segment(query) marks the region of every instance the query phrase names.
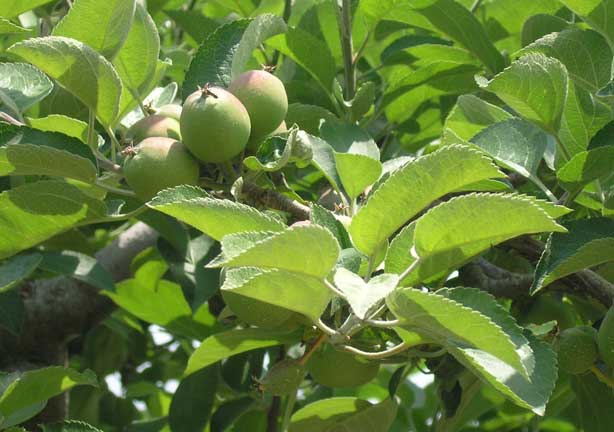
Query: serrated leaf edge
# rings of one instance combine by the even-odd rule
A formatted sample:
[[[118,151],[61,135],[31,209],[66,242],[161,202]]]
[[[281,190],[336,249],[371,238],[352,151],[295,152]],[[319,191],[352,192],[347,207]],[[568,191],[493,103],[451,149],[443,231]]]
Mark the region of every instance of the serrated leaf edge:
[[[389,297],[393,295],[400,295],[402,291],[409,290],[413,290],[425,295],[426,296],[436,296],[444,301],[454,305],[462,310],[467,311],[471,314],[479,316],[485,319],[489,324],[499,331],[499,333],[510,345],[514,347],[514,351],[516,352],[516,346],[505,331],[489,317],[474,309],[467,307],[460,303],[441,295],[431,292],[424,292],[415,288],[406,287],[393,291],[387,298],[387,303]],[[401,322],[400,326],[420,334],[424,333],[422,327],[414,327],[410,325],[403,325],[404,318],[398,316],[392,312]],[[522,370],[519,371],[523,376],[528,378],[528,372],[525,367],[520,356],[516,353],[518,361],[522,366]],[[518,371],[514,366],[510,365],[497,357],[502,362],[509,365],[513,369]],[[443,339],[447,342],[449,339],[445,334]],[[434,333],[441,340],[441,335]],[[463,343],[466,341],[459,337]],[[494,354],[490,354],[495,358]]]
[[[279,237],[285,235],[290,231],[317,230],[328,235],[336,247],[338,256],[340,252],[340,248],[336,239],[328,229],[322,226],[314,224],[310,224],[312,225],[291,227],[278,232],[264,231],[251,231],[242,233],[240,234],[251,233],[265,234],[270,233],[273,235],[262,240],[257,241],[249,248],[239,252],[238,254],[229,255],[225,254],[223,247],[223,238],[222,241],[222,252],[209,263],[206,267],[214,268],[221,267],[238,258],[257,247],[259,247],[268,242],[270,242]],[[258,267],[256,268],[269,269],[275,269],[284,270],[292,273],[301,274],[316,278],[320,278],[320,275],[315,275],[297,271],[292,271],[277,267]],[[239,267],[252,267],[250,266],[240,265]],[[329,272],[335,268],[334,267]]]
[[[499,193],[479,192],[475,192],[454,197],[449,200],[431,208],[418,219],[416,223],[416,230],[418,229],[420,220],[435,210],[452,202],[464,199],[468,197],[491,197],[493,196],[509,198],[512,200],[527,202],[534,207],[540,212],[558,228],[557,230],[553,230],[553,232],[559,232],[566,233],[567,229],[559,223],[542,208],[528,195],[512,193]],[[454,246],[456,247],[473,243],[477,240],[467,242]],[[437,253],[444,252],[452,249],[442,249],[437,251]],[[422,259],[431,255],[421,255]],[[531,233],[523,233],[527,235]]]

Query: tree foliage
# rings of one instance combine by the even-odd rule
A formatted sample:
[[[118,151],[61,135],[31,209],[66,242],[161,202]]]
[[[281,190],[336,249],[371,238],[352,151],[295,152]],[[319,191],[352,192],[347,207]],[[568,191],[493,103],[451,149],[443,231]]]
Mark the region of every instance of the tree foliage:
[[[613,0],[296,0],[120,0],[3,0],[0,11],[0,430],[84,431],[263,432],[538,430],[609,431],[614,423],[612,336],[614,288],[614,25]],[[136,128],[141,136],[166,136],[187,142],[149,148],[134,140]]]

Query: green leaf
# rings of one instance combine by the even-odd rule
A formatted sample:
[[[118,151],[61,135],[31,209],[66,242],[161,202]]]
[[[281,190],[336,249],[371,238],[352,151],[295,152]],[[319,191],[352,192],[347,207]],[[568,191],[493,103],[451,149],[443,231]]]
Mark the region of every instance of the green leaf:
[[[70,277],[84,282],[102,290],[114,291],[114,284],[112,275],[99,264],[96,259],[82,253],[65,250],[63,251],[50,251],[44,252],[42,261],[40,263],[40,268],[56,273],[66,275]]]
[[[4,428],[18,424],[36,415],[27,409],[35,404],[43,403],[40,409],[44,408],[44,403],[49,399],[77,385],[84,385],[97,386],[96,376],[90,371],[79,373],[71,369],[60,367],[49,367],[23,373],[19,378],[11,383],[0,398],[0,426]]]
[[[25,144],[8,145],[0,147],[0,175],[40,175],[62,177],[70,178],[82,181],[86,183],[94,183],[97,174],[96,167],[88,160],[80,156],[70,153],[66,151],[43,145],[33,145]]]
[[[365,155],[348,153],[342,153],[334,152],[336,169],[343,185],[344,190],[346,191],[350,199],[354,199],[364,192],[366,188],[376,182],[379,178],[382,172],[382,164],[377,160]]]
[[[115,292],[104,291],[104,294],[111,298],[118,306],[145,321],[166,327],[171,331],[192,338],[200,338],[204,333],[201,325],[192,319],[192,311],[183,294],[181,286],[166,280],[160,280],[152,284],[140,277],[133,279],[128,279],[116,284]]]
[[[201,86],[208,83],[225,87],[229,85],[232,78],[231,74],[233,57],[237,51],[245,32],[251,21],[246,19],[241,19],[221,26],[205,39],[194,56],[186,73],[182,91],[183,100]]]
[[[385,272],[388,273],[400,274],[410,266],[414,262],[416,258],[411,255],[410,251],[413,246],[416,221],[414,221],[402,228],[402,229],[394,238],[389,245],[385,259]]]
[[[42,259],[41,255],[37,253],[30,254],[24,254],[15,256],[3,262],[0,266],[0,293],[8,290],[14,287],[19,283],[30,276],[35,271]]]
[[[533,373],[535,369],[535,359],[529,342],[523,333],[523,329],[518,325],[508,311],[490,294],[475,288],[469,288],[461,287],[459,288],[444,288],[437,291],[437,293],[457,302],[488,317],[506,333],[514,344],[522,362],[529,375]]]
[[[72,39],[55,36],[28,39],[18,43],[9,48],[8,52],[17,55],[40,69],[54,79],[91,109],[95,111],[98,118],[104,125],[110,125],[117,115],[122,88],[121,81],[111,63],[87,45]]]
[[[442,141],[445,145],[466,143],[480,132],[489,126],[499,122],[513,118],[512,115],[503,109],[489,103],[473,95],[463,95],[458,98],[454,107],[448,116],[444,128]]]
[[[173,432],[188,432],[201,431],[208,425],[216,397],[216,390],[219,372],[217,367],[213,366],[202,369],[182,379],[172,398],[169,410],[168,418],[169,426]]]
[[[71,420],[65,420],[65,421],[58,423],[41,425],[42,429],[42,432],[102,432],[101,430],[94,427],[86,423],[81,421]]]
[[[315,225],[307,225],[305,226],[298,226],[273,234],[244,232],[225,236],[222,240],[222,253],[207,267],[245,267],[276,268],[319,278],[325,278],[333,268],[339,255],[339,246],[335,238],[326,228]],[[267,235],[263,239],[262,234]]]
[[[368,81],[359,86],[353,99],[349,104],[350,106],[351,121],[360,121],[366,113],[370,110],[375,101],[377,87],[374,82]]]
[[[549,239],[545,250],[537,266],[532,292],[536,292],[553,282],[563,277],[581,270],[614,260],[614,220],[607,218],[595,218],[574,221],[564,225],[568,230],[567,234],[553,233]]]
[[[335,237],[341,249],[350,248],[351,246],[351,242],[345,226],[335,216],[332,212],[317,204],[312,204],[310,216],[311,222],[317,225],[322,226],[329,230]]]
[[[320,127],[321,138],[327,142],[336,152],[363,155],[379,161],[380,156],[379,149],[371,136],[361,128],[355,125],[346,123],[342,123],[338,121],[330,121],[326,120]]]
[[[335,168],[345,190],[351,199],[358,197],[366,187],[376,182],[381,174],[382,166],[379,160],[380,156],[379,149],[371,136],[358,126],[335,121],[325,120],[320,127],[321,137],[333,148],[333,152]]]
[[[168,15],[171,19],[199,44],[203,42],[219,25],[216,21],[204,15],[200,12],[195,10],[165,10],[164,13]]]
[[[415,332],[449,349],[456,347],[467,349],[475,349],[486,353],[510,366],[514,370],[526,377],[529,373],[513,340],[504,330],[489,317],[474,309],[438,293],[430,293],[411,288],[401,288],[391,293],[386,300],[389,308],[400,321],[400,325],[403,329]],[[487,306],[492,309],[492,305]]]
[[[557,131],[565,103],[568,78],[564,65],[557,60],[541,54],[527,54],[516,61],[509,67],[489,81],[480,78],[479,83],[484,89],[494,93],[519,114],[527,119],[536,123],[550,132]]]
[[[396,231],[421,210],[436,199],[458,188],[484,179],[502,177],[503,175],[490,160],[475,150],[462,146],[449,146],[430,154],[419,158],[405,165],[393,173],[369,198],[353,219],[349,229],[353,242],[360,251],[370,256]]]
[[[258,269],[250,267],[229,270],[226,274],[226,278],[221,290],[229,290],[238,294],[293,311],[305,315],[313,321],[317,321],[330,301],[331,293],[324,283],[323,279],[279,269]]]
[[[283,19],[272,14],[263,14],[255,17],[246,29],[242,36],[241,40],[232,59],[231,70],[231,78],[235,78],[245,71],[252,57],[253,51],[261,45],[265,41],[275,35],[286,32],[287,27]]]
[[[491,42],[481,24],[469,10],[459,3],[453,0],[413,0],[409,3],[421,14],[426,17],[435,28],[448,36],[470,51],[478,58],[494,73],[500,72],[504,66],[504,61],[502,55]]]
[[[10,98],[20,110],[22,112],[46,97],[53,89],[53,84],[49,78],[39,70],[31,65],[23,63],[0,63],[0,91]]]
[[[564,19],[557,16],[544,13],[539,13],[528,18],[523,24],[521,38],[523,47],[528,45],[546,35],[557,32],[561,32],[571,25]],[[555,10],[550,12],[555,12]]]
[[[96,159],[90,149],[77,141],[62,135],[42,132],[24,127],[2,124],[0,128],[0,139],[9,145],[0,145],[0,175],[44,175],[70,178],[82,181],[86,183],[94,183],[97,174],[96,165],[91,161]],[[13,138],[9,142],[8,138]],[[62,141],[63,137],[67,141]]]
[[[562,3],[578,15],[591,26],[596,30],[603,34],[608,40],[611,46],[614,46],[614,29],[611,25],[610,18],[614,13],[614,1],[610,0],[561,0]]]
[[[401,124],[415,119],[423,113],[430,113],[430,120],[421,125],[420,129],[426,129],[428,125],[434,121],[441,121],[439,110],[423,111],[428,101],[437,101],[445,95],[453,95],[473,92],[478,89],[475,79],[476,70],[473,65],[457,67],[443,73],[430,76],[421,84],[404,87],[393,93],[386,96],[385,100],[386,104],[385,111],[388,120]]]
[[[557,177],[566,189],[572,193],[576,193],[589,183],[600,178],[606,178],[612,174],[612,166],[614,166],[614,146],[604,146],[576,154],[571,160],[560,168],[557,172]]]
[[[522,53],[539,52],[557,59],[564,64],[572,79],[591,93],[595,93],[609,82],[611,76],[612,52],[605,38],[595,31],[572,28],[561,32],[548,34],[523,49]]]
[[[309,162],[312,158],[312,149],[303,142],[297,139],[298,128],[294,127],[289,132],[287,137],[275,136],[270,137],[263,142],[259,147],[255,156],[248,156],[243,160],[243,164],[251,170],[256,171],[268,171],[266,172],[278,171],[291,162],[301,165]]]
[[[558,135],[560,139],[564,156],[563,160],[587,149],[592,138],[608,123],[614,118],[612,110],[607,104],[594,95],[570,81],[568,85],[567,97],[559,130]]]
[[[119,117],[123,117],[124,113],[137,106],[139,101],[147,94],[155,77],[160,49],[160,40],[155,22],[148,13],[145,7],[137,3],[132,24],[123,45],[113,60],[113,64],[122,82],[124,91],[122,92],[120,102]]]
[[[26,120],[29,125],[35,129],[47,132],[58,132],[67,136],[79,139],[82,143],[87,144],[87,139],[88,127],[86,122],[79,120],[60,114],[51,114],[46,117],[34,118],[28,117]],[[92,162],[96,162],[96,159],[93,153],[87,148],[85,151]],[[99,147],[104,144],[104,139],[98,134],[98,145]]]
[[[185,371],[184,376],[187,376],[201,369],[238,354],[249,351],[285,344],[296,343],[301,337],[295,332],[280,331],[255,328],[247,328],[245,329],[235,329],[215,334],[205,339],[190,357]]]
[[[0,291],[0,327],[3,327],[16,337],[19,337],[25,316],[25,310],[22,297],[18,290],[12,290],[8,291]]]
[[[30,30],[22,27],[11,22],[10,20],[0,17],[0,35],[9,34],[22,34],[30,32]]]
[[[393,274],[382,274],[375,277],[366,282],[358,275],[349,271],[344,268],[338,268],[335,273],[334,280],[336,287],[344,294],[354,313],[361,319],[368,319],[368,314],[374,306],[396,288],[399,281],[398,276]]]
[[[39,147],[47,147],[73,155],[88,160],[94,168],[97,163],[96,158],[91,149],[80,140],[64,134],[53,131],[39,130],[25,126],[21,126],[0,122],[0,148],[9,145],[13,146],[20,145],[31,145]],[[58,129],[61,129],[61,125],[56,125]]]
[[[60,181],[42,181],[35,183],[25,184],[0,194],[0,259],[9,256],[35,245],[80,223],[85,222],[89,219],[102,218],[106,216],[106,205],[102,202],[85,195],[79,188]]]
[[[437,77],[443,77],[462,70],[478,72],[483,70],[470,52],[458,47],[439,44],[434,42],[408,47],[396,55],[404,62],[393,68],[387,75],[387,79],[390,83],[386,90],[387,95],[408,87],[423,84]]]
[[[402,282],[407,286],[452,269],[496,244],[521,235],[555,231],[562,232],[567,231],[553,219],[568,211],[565,207],[556,206],[544,201],[538,201],[528,196],[503,194],[482,194],[460,195],[430,210],[417,221],[414,234],[412,251],[414,256],[420,259],[420,265]]]
[[[472,138],[471,142],[478,146],[500,163],[512,169],[525,177],[535,177],[548,143],[548,136],[538,127],[524,120],[517,118],[512,118],[489,126]]]
[[[337,192],[341,188],[341,182],[336,167],[334,151],[332,147],[325,141],[315,136],[309,134],[301,130],[297,135],[297,139],[305,145],[311,147],[313,156],[311,163],[315,167],[321,172]]]
[[[3,0],[0,6],[0,16],[8,18],[12,18],[17,16],[24,12],[28,11],[37,7],[51,2],[53,0]]]
[[[587,374],[572,376],[572,387],[576,397],[580,423],[585,431],[598,432],[607,432],[611,429],[612,421],[612,412],[610,407],[614,405],[614,395],[609,387],[605,384],[599,381],[591,372]]]
[[[248,396],[244,396],[239,398],[227,401],[219,405],[216,409],[211,419],[211,432],[222,432],[227,430],[240,431],[247,431],[238,425],[242,419],[246,420],[252,414],[259,416],[262,421],[258,426],[252,419],[249,419],[249,426],[256,430],[264,431],[266,427],[266,411],[249,410],[254,406],[254,399]]]
[[[473,95],[467,95],[459,96],[456,104],[448,116],[445,123],[442,141],[445,145],[466,143],[484,129],[496,123],[513,118],[511,114],[501,108],[491,104]]]
[[[372,404],[366,401],[352,397],[338,397],[326,399],[320,399],[298,410],[292,415],[289,432],[340,432],[344,431],[361,432],[385,432],[389,430],[396,416],[397,406],[393,400],[387,399],[377,404]]]
[[[237,20],[219,27],[201,44],[186,73],[183,88],[183,95],[184,99],[196,90],[198,86],[208,83],[228,87],[233,77],[243,72],[252,56],[253,50],[270,37],[285,30],[285,23],[278,17],[268,14],[263,14],[254,19],[247,19]]]
[[[528,379],[523,376],[508,365],[485,351],[467,348],[458,348],[451,351],[455,358],[475,374],[484,382],[488,384],[516,404],[530,410],[539,415],[544,415],[547,402],[554,389],[557,379],[556,354],[550,347],[550,345],[535,338],[529,331],[525,333],[535,357],[535,367]]]
[[[268,44],[290,58],[308,72],[322,88],[327,93],[331,92],[336,73],[335,61],[329,48],[325,42],[315,36],[310,32],[304,29],[300,28],[289,27],[284,36],[277,36],[269,40]]]
[[[336,120],[336,116],[326,109],[320,106],[297,103],[293,103],[288,106],[288,111],[286,117],[286,123],[290,128],[294,123],[299,126],[300,130],[312,135],[318,135],[319,133],[320,123],[322,119],[329,121],[333,121]]]
[[[249,206],[231,201],[211,198],[202,189],[186,186],[180,186],[175,188],[162,191],[151,201],[147,205],[151,208],[174,217],[198,229],[216,240],[221,240],[225,235],[250,231],[267,231],[278,232],[287,228],[285,224]]]
[[[377,24],[384,20],[395,21],[417,26],[423,28],[430,29],[430,24],[422,15],[413,10],[411,5],[405,0],[362,0],[359,5],[361,11],[364,15],[368,25],[371,30],[375,29]]]
[[[70,38],[80,41],[92,48],[108,59],[112,59],[118,52],[128,36],[135,12],[136,0],[108,0],[104,1],[94,0],[78,0],[69,10],[67,14],[60,20],[53,30],[52,35]]]

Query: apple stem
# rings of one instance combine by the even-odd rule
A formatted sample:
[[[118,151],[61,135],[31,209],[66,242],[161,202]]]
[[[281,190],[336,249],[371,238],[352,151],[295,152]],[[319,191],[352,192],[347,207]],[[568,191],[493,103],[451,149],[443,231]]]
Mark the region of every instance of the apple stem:
[[[327,335],[323,333],[321,333],[311,346],[308,348],[301,358],[297,360],[298,364],[299,364],[304,366],[311,356],[326,339]]]

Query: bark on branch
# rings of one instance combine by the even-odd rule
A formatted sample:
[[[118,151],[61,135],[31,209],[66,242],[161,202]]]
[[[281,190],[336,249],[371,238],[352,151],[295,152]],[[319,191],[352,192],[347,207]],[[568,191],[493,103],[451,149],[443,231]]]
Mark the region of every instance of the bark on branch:
[[[504,297],[513,299],[528,295],[533,279],[533,275],[514,273],[498,267],[482,258],[478,259],[468,264],[459,270],[459,277],[464,284],[482,289],[498,297]],[[561,289],[567,292],[582,296],[588,296],[597,300],[605,306],[610,307],[614,302],[614,285],[592,270],[582,270],[559,280],[556,289]],[[508,247],[513,249],[535,264],[540,259],[545,247],[542,243],[527,236],[514,239],[504,243],[502,247]]]
[[[254,204],[259,204],[271,208],[287,212],[291,214],[298,220],[309,220],[311,211],[309,207],[294,200],[273,190],[262,188],[252,183],[245,183],[242,190]]]
[[[23,284],[18,288],[24,304],[24,320],[19,337],[0,329],[0,370],[11,371],[21,371],[53,365],[66,365],[67,360],[66,345],[71,338],[85,333],[109,314],[113,309],[113,304],[107,297],[99,295],[98,290],[87,284],[65,276],[50,279],[36,280]],[[158,235],[156,231],[140,222],[120,234],[116,240],[106,247],[100,250],[96,257],[101,265],[118,281],[129,276],[130,263],[135,256],[147,247],[154,245]],[[32,427],[37,424],[58,421],[66,416],[67,396],[61,395],[49,401],[46,408],[28,424]]]

